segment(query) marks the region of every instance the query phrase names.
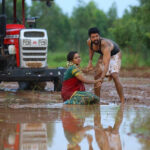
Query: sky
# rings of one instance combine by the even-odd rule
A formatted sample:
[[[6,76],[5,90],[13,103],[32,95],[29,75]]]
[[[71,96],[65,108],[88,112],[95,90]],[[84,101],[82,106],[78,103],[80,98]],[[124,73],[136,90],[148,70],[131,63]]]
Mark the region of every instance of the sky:
[[[129,9],[129,6],[137,6],[139,4],[138,0],[94,0],[96,3],[98,7],[99,8],[103,10],[104,12],[108,12],[108,11],[111,6],[113,2],[115,2],[117,6],[118,17],[121,17],[123,14],[125,9]],[[67,13],[70,17],[73,10],[73,8],[78,6],[78,1],[80,0],[54,0],[55,3],[59,5],[59,6],[66,15]],[[89,1],[92,1],[90,0],[83,0],[86,5]],[[26,0],[30,3],[31,0]]]

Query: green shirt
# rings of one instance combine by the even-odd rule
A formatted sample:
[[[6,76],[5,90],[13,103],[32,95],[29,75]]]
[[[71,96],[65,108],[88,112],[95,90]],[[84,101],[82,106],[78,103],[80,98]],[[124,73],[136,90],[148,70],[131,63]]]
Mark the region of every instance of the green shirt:
[[[67,80],[76,76],[80,74],[81,73],[80,69],[78,69],[75,65],[71,65],[73,66],[70,66],[64,74],[64,80]]]

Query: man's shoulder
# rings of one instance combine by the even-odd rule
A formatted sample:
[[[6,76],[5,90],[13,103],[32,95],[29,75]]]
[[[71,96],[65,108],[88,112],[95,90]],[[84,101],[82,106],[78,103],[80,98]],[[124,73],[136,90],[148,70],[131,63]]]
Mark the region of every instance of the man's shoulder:
[[[106,38],[101,38],[101,43],[106,43],[110,41],[110,39]]]
[[[87,43],[88,47],[89,46],[91,45],[91,41],[90,38],[88,38]]]
[[[107,38],[102,38],[101,41],[103,43],[117,43],[112,40]]]
[[[113,44],[112,40],[105,38],[104,37],[101,41],[101,44],[104,46],[110,45],[113,46]]]

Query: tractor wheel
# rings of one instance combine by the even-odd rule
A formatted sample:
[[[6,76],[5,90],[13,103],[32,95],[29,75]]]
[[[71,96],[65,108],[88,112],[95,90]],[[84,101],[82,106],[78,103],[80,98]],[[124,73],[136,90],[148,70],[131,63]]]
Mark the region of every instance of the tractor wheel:
[[[29,88],[30,83],[28,82],[18,82],[19,88],[19,90],[28,90]]]
[[[39,83],[35,82],[30,82],[29,88],[32,90],[44,90],[46,85],[46,82],[37,82]]]
[[[54,91],[61,91],[62,85],[62,81],[59,79],[55,79],[54,82]]]
[[[46,82],[37,82],[39,83],[33,82],[18,82],[19,86],[19,90],[44,90],[46,85]]]

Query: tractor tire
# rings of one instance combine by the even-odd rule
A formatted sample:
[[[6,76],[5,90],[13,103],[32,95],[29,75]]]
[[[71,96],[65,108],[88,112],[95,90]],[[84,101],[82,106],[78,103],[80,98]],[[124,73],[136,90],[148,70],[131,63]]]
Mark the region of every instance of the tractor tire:
[[[61,91],[62,87],[62,80],[60,79],[55,79],[54,82],[54,91]]]
[[[44,90],[46,85],[46,82],[37,82],[39,83],[35,82],[18,82],[19,86],[19,90]]]
[[[19,88],[19,90],[28,90],[29,88],[30,83],[28,82],[18,82]]]

